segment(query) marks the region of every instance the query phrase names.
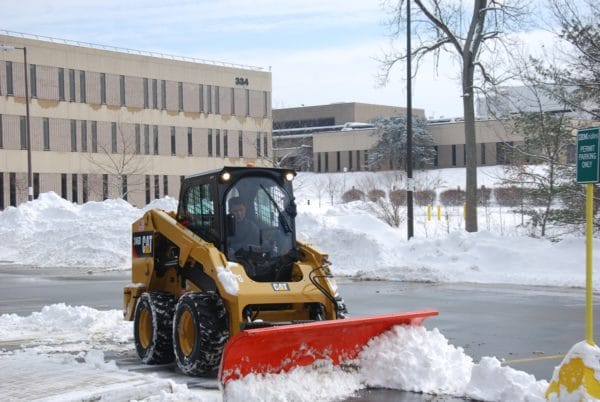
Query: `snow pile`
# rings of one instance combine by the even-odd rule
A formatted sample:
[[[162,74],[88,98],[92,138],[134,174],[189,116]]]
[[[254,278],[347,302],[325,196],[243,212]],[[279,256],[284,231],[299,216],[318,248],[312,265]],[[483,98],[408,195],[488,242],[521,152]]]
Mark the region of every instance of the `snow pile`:
[[[131,224],[149,208],[161,208],[167,210],[175,210],[178,202],[170,197],[155,201],[141,210],[120,199],[100,202],[89,202],[82,205],[72,204],[52,192],[42,194],[35,201],[23,203],[16,208],[10,207],[0,213],[0,260],[35,266],[74,267],[102,267],[125,268],[130,265],[131,235]]]
[[[298,205],[297,234],[299,239],[315,245],[329,254],[335,275],[352,277],[412,281],[495,283],[581,287],[585,285],[584,238],[570,237],[557,243],[525,236],[504,236],[490,232],[467,233],[462,230],[445,232],[427,237],[422,233],[407,242],[403,228],[392,228],[376,217],[359,202],[329,207]],[[169,211],[177,210],[177,201],[169,197],[155,201],[143,209],[136,208],[121,199],[75,205],[51,193],[44,193],[38,199],[0,212],[0,260],[36,266],[101,267],[116,269],[130,269],[131,224],[150,208],[159,208]],[[594,266],[600,265],[600,252],[594,254]],[[594,286],[600,286],[600,277],[595,277]],[[599,248],[600,244],[596,241],[595,248]]]
[[[101,311],[84,306],[72,307],[62,303],[43,307],[41,312],[35,312],[25,317],[14,314],[6,314],[0,315],[0,342],[13,341],[19,341],[23,344],[39,345],[36,350],[44,351],[48,348],[43,344],[59,344],[61,351],[78,351],[99,348],[114,350],[120,346],[130,349],[133,330],[131,322],[124,321],[122,312],[117,310]]]
[[[497,358],[485,357],[477,364],[459,348],[449,344],[446,338],[435,329],[430,331],[422,327],[410,327],[396,326],[392,330],[372,339],[359,356],[357,371],[350,372],[321,361],[310,367],[300,367],[283,374],[251,375],[239,380],[229,382],[225,389],[225,399],[238,401],[245,400],[292,400],[297,401],[332,400],[348,397],[358,390],[367,387],[395,389],[441,395],[450,395],[461,398],[472,398],[484,401],[540,401],[544,401],[544,393],[548,385],[547,381],[536,381],[534,376],[501,365]]]

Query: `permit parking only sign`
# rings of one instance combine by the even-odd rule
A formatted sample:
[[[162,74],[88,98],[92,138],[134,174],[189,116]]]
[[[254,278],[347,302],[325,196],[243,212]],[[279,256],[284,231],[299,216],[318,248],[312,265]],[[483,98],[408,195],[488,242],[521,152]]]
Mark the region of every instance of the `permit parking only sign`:
[[[600,128],[596,127],[597,128],[591,128],[578,130],[577,135],[577,166],[576,177],[577,183],[583,184],[590,183],[595,183],[599,182],[599,168],[600,166],[598,162],[599,144],[599,136]]]

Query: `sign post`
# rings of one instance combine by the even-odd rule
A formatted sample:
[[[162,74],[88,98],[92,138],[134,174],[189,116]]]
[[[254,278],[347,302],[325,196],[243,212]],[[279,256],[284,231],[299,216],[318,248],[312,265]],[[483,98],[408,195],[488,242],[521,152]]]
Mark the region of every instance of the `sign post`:
[[[599,149],[600,127],[579,130],[577,134],[577,183],[586,185],[586,206],[585,210],[586,214],[586,340],[590,345],[594,345],[593,334],[593,302],[592,298],[593,294],[592,283],[592,253],[593,231],[593,206],[594,184],[598,182],[600,178],[600,164],[598,163],[599,155]]]
[[[586,185],[586,203],[585,207],[586,223],[586,304],[585,308],[586,330],[586,341],[576,344],[568,353],[559,367],[555,369],[551,383],[545,395],[548,400],[553,393],[560,397],[563,391],[570,395],[580,390],[587,396],[596,400],[600,399],[600,380],[596,376],[596,368],[586,366],[586,362],[590,360],[590,356],[600,360],[600,349],[595,345],[593,333],[593,298],[592,273],[593,209],[594,187],[600,180],[599,161],[600,127],[577,130],[577,167],[576,176],[577,183]]]

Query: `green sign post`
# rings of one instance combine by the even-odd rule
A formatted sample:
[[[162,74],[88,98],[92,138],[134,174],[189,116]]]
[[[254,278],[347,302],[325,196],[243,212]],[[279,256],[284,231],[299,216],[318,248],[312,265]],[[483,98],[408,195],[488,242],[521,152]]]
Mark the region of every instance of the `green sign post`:
[[[579,130],[577,134],[577,182],[581,184],[596,183],[600,181],[599,169],[600,165],[598,162],[599,156],[599,136],[600,127]]]

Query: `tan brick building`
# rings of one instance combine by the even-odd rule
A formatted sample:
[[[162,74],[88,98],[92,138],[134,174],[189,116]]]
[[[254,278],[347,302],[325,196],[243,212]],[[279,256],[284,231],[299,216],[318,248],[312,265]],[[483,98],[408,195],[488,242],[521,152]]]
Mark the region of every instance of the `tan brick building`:
[[[16,47],[13,51],[0,52],[0,209],[27,200],[27,151],[24,66],[22,46],[27,48],[32,166],[34,195],[51,190],[74,203],[122,196],[138,207],[166,194],[177,197],[181,178],[189,174],[226,165],[267,164],[272,152],[271,73],[257,68],[116,49],[111,50],[97,46],[50,39],[39,40],[26,36],[0,35],[0,44]]]
[[[329,105],[282,109],[274,109],[273,114],[273,130],[274,154],[284,165],[301,170],[319,172],[357,171],[368,169],[367,164],[368,152],[378,141],[375,130],[357,122],[365,123],[376,117],[388,117],[406,114],[406,109],[401,107],[356,103],[337,103]],[[464,139],[464,124],[461,119],[440,119],[431,121],[428,126],[433,138],[436,157],[431,168],[462,167],[466,166]],[[507,144],[519,142],[523,139],[504,126],[505,122],[494,120],[483,119],[476,122],[477,138],[477,163],[481,166],[506,163],[505,149]],[[425,118],[424,109],[413,109],[413,116]]]

